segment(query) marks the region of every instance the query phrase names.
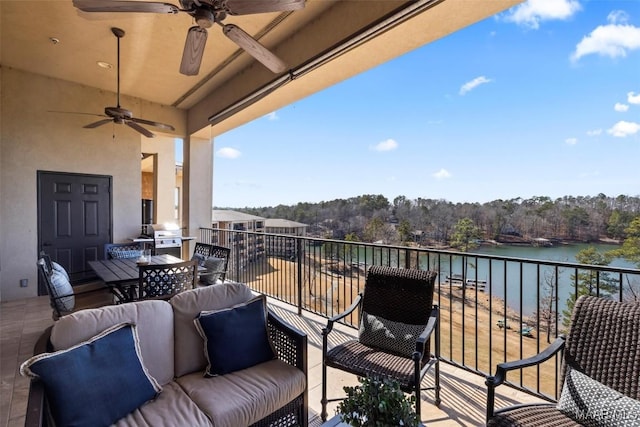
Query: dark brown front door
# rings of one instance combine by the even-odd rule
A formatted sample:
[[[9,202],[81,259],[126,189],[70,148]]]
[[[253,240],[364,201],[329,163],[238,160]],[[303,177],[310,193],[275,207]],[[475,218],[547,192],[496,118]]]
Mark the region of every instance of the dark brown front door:
[[[111,241],[112,212],[111,207],[111,176],[38,171],[38,248],[49,254],[53,260],[62,265],[69,273],[72,283],[77,283],[95,278],[95,274],[88,265],[89,261],[103,258],[104,244]]]

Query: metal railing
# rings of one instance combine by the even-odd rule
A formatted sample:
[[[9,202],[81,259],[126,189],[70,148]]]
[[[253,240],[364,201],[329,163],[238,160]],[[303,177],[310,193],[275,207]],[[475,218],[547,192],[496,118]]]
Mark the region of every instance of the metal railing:
[[[640,301],[640,270],[636,269],[536,260],[421,248],[375,244],[231,230],[201,228],[200,241],[232,248],[226,279],[245,283],[255,290],[297,307],[299,313],[306,310],[328,318],[342,312],[364,288],[366,271],[369,266],[376,265],[435,270],[438,276],[434,299],[441,312],[441,360],[481,375],[493,374],[497,363],[525,358],[538,353],[567,329],[572,305],[576,295],[587,293],[615,299]],[[546,399],[558,399],[561,360],[555,358],[541,365],[510,374],[509,381],[512,386]],[[346,325],[357,328],[359,319],[357,311],[343,320]]]

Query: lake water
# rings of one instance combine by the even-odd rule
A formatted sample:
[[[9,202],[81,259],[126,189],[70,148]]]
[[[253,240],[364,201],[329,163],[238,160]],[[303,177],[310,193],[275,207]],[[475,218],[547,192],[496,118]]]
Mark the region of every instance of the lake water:
[[[507,300],[507,305],[518,311],[522,310],[525,316],[530,315],[537,310],[538,299],[550,292],[547,283],[555,283],[556,270],[549,266],[542,266],[538,267],[534,264],[512,262],[492,261],[485,259],[478,259],[468,256],[466,264],[467,272],[466,277],[470,279],[487,280],[490,286],[491,295]],[[578,252],[591,246],[595,246],[598,251],[604,252],[617,248],[618,246],[600,244],[596,245],[580,244],[548,247],[511,246],[483,246],[472,250],[477,254],[519,258],[533,260],[576,263],[575,257]],[[557,272],[558,280],[558,310],[561,314],[570,295],[575,289],[571,275],[575,275],[575,269],[559,268]],[[440,268],[440,281],[444,282],[448,274],[461,274],[463,270],[463,257],[456,256],[451,259],[447,258],[438,266],[431,264],[430,268]],[[611,267],[635,268],[635,266],[626,260],[617,258],[612,261]],[[488,287],[485,293],[489,293]],[[635,281],[640,277],[636,276]]]

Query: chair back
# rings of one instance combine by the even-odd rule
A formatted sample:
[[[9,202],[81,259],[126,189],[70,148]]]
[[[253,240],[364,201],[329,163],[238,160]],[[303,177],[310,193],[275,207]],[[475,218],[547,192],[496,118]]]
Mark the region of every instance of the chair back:
[[[382,337],[376,331],[380,326],[370,329],[373,324],[378,323],[396,331],[401,336],[419,334],[427,324],[433,308],[433,298],[434,286],[437,272],[431,271],[380,266],[370,266],[367,273],[363,295],[360,316],[360,326],[359,341],[366,344],[382,348],[407,356],[415,349],[415,345],[399,337],[390,339],[384,333]],[[430,359],[430,341],[426,341],[423,356],[423,363]]]
[[[38,271],[44,283],[50,299],[50,305],[53,311],[53,319],[56,320],[65,314],[73,310],[75,303],[75,296],[72,288],[68,280],[62,277],[62,274],[59,274],[55,284],[53,279],[54,272],[52,262],[49,255],[44,254],[37,262]]]
[[[138,242],[132,242],[128,243],[108,243],[104,245],[104,253],[105,259],[124,258],[136,258],[140,257],[141,253],[144,249],[143,243]]]
[[[220,280],[224,281],[226,276],[228,265],[231,249],[227,247],[212,245],[211,250],[210,256],[223,259],[223,264],[220,270]]]
[[[222,265],[213,272],[208,272],[209,274],[213,274],[224,282],[225,279],[231,250],[227,247],[219,246],[205,243],[197,242],[194,249],[194,253],[191,259],[197,261],[200,267],[207,267],[206,263],[206,259],[210,257],[219,258],[223,260]]]
[[[197,275],[197,262],[193,260],[170,264],[145,265],[139,267],[139,299],[169,297],[182,291],[194,288]]]
[[[629,397],[640,400],[640,304],[618,302],[604,298],[591,296],[581,296],[575,303],[565,347],[562,383],[568,367],[575,368],[588,376]]]
[[[406,269],[374,265],[369,268],[366,278],[362,304],[362,311],[400,323],[418,325],[426,325],[432,310],[434,287],[437,273],[433,271]]]
[[[210,244],[200,242],[196,242],[194,250],[194,257],[197,253],[198,254],[206,258],[206,257],[210,256],[212,247],[212,245]]]

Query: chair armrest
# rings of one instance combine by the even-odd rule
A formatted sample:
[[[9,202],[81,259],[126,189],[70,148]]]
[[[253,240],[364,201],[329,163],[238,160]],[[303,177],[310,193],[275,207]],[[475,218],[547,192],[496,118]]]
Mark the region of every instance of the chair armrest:
[[[527,367],[537,365],[549,359],[557,353],[564,349],[565,341],[565,336],[559,336],[556,340],[543,351],[531,357],[521,360],[501,363],[497,365],[496,374],[487,378],[486,383],[488,386],[495,387],[503,383],[506,379],[507,372],[513,370]]]
[[[495,390],[496,387],[502,384],[506,381],[507,372],[513,370],[537,365],[549,359],[558,353],[564,350],[566,339],[562,334],[550,345],[543,351],[531,357],[516,361],[506,362],[498,364],[495,375],[487,377],[485,383],[487,387],[487,421],[494,416]]]
[[[301,370],[307,375],[307,335],[303,332],[294,327],[270,310],[268,311],[268,327],[270,336],[278,354],[278,358]]]
[[[25,427],[34,427],[47,426],[46,396],[45,395],[44,385],[39,379],[31,379],[30,383],[25,420]],[[34,347],[34,355],[51,351],[49,340],[51,333],[51,326],[44,331],[38,339]]]
[[[328,322],[326,327],[322,329],[323,336],[325,336],[332,331],[334,323],[341,319],[342,319],[351,313],[360,305],[362,298],[362,292],[356,296],[356,297],[353,303],[343,312],[339,314],[328,319]]]
[[[424,330],[416,340],[416,351],[418,358],[417,360],[421,360],[424,354],[425,348],[425,344],[430,338],[436,327],[437,327],[439,314],[439,309],[437,305],[434,305],[432,309],[431,313]],[[416,355],[414,352],[414,361]]]

